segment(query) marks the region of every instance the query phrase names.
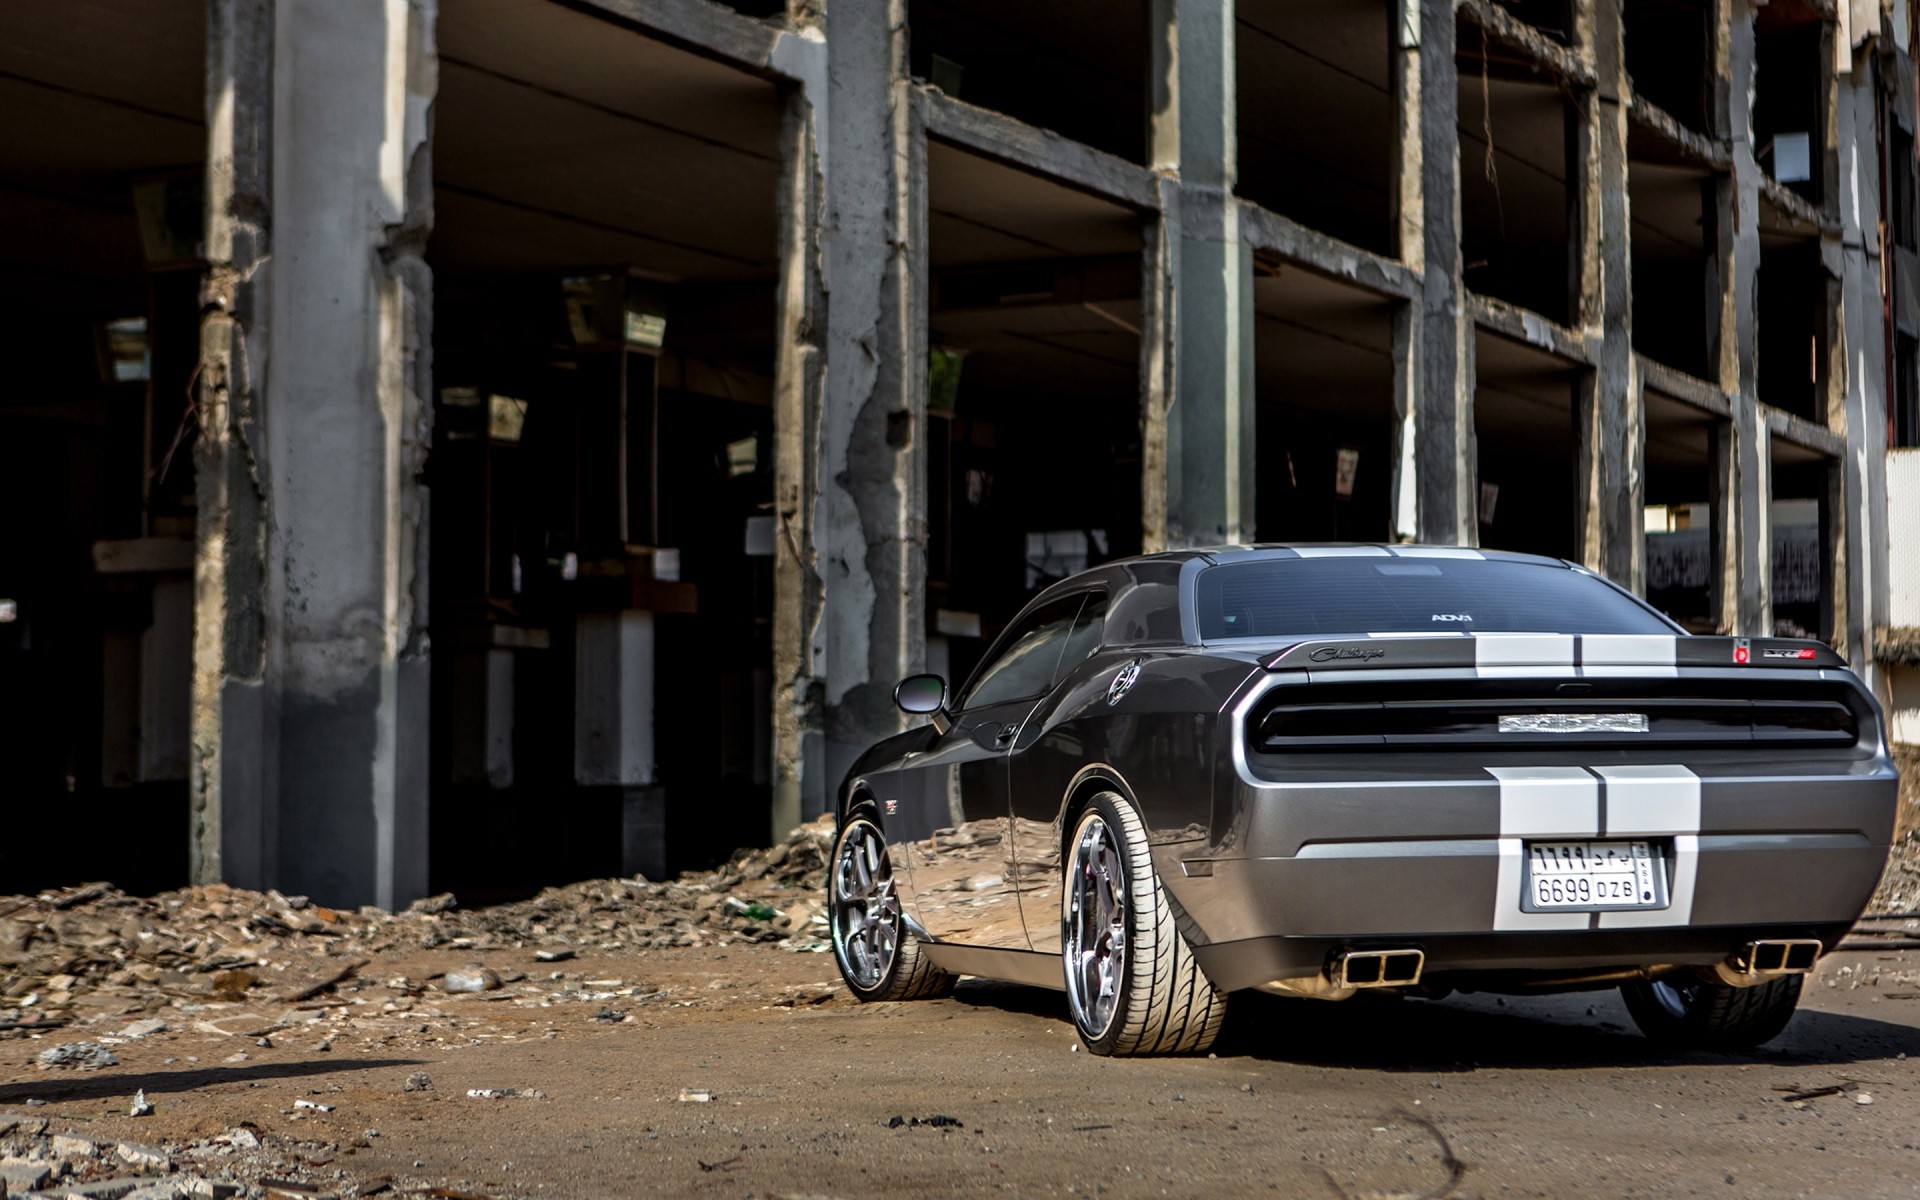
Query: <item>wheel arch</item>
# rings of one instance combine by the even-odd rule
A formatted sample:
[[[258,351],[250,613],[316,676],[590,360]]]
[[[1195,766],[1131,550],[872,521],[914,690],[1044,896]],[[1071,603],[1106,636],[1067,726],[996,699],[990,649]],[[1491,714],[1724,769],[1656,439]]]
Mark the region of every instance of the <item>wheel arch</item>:
[[[1116,793],[1144,819],[1137,797],[1127,784],[1121,772],[1109,763],[1097,762],[1084,765],[1070,780],[1065,790],[1061,808],[1060,835],[1063,853],[1081,813],[1096,794],[1108,791]]]

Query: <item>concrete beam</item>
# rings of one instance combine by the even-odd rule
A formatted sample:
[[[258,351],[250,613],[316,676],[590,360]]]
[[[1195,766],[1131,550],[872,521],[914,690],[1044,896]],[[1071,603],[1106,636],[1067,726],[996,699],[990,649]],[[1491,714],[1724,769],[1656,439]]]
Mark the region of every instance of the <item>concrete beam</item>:
[[[1459,14],[1473,23],[1489,38],[1525,58],[1537,72],[1571,90],[1584,90],[1596,87],[1596,74],[1590,62],[1577,53],[1541,33],[1488,0],[1459,0]]]
[[[823,581],[824,714],[829,788],[866,746],[902,727],[890,695],[899,678],[920,668],[925,659],[926,197],[924,108],[907,76],[906,0],[834,0],[827,8],[829,62],[825,253],[827,377],[820,429],[819,488],[814,530],[817,569]]]
[[[1547,352],[1576,364],[1592,366],[1597,362],[1593,339],[1529,310],[1498,298],[1468,292],[1465,301],[1475,326]]]
[[[1733,173],[1721,190],[1715,220],[1717,317],[1714,336],[1719,384],[1734,400],[1726,459],[1730,482],[1721,490],[1714,520],[1727,529],[1721,571],[1726,579],[1728,631],[1753,637],[1771,634],[1770,585],[1770,457],[1768,428],[1757,400],[1758,332],[1759,209],[1766,180],[1756,160],[1751,120],[1756,72],[1755,41],[1755,0],[1716,0],[1726,18],[1725,51],[1717,61],[1715,86],[1725,89]]]
[[[1654,392],[1689,405],[1701,411],[1723,419],[1731,419],[1733,406],[1728,396],[1713,385],[1644,356],[1638,356],[1637,369],[1644,391]]]
[[[793,51],[780,44],[796,35],[708,0],[556,0],[563,5],[626,25],[651,37],[707,57],[763,74],[797,80],[802,77],[779,58]]]
[[[1156,0],[1152,6],[1154,103],[1150,135],[1154,166],[1178,178],[1175,210],[1162,209],[1153,239],[1163,247],[1178,303],[1155,312],[1176,390],[1144,413],[1143,511],[1161,524],[1142,527],[1144,544],[1173,547],[1248,541],[1254,536],[1255,451],[1251,249],[1241,229],[1241,206],[1233,195],[1236,173],[1235,15],[1232,0]]]
[[[1770,436],[1829,457],[1839,458],[1847,454],[1847,439],[1844,434],[1828,429],[1789,412],[1760,403],[1757,407],[1761,419]]]
[[[932,86],[919,87],[925,107],[928,136],[1055,181],[1084,192],[1147,212],[1156,211],[1160,201],[1154,173],[1133,163],[1006,115],[965,103]]]
[[[273,3],[217,3],[210,35],[210,161],[234,165],[210,170],[211,254],[202,374],[211,404],[202,421],[215,440],[203,453],[195,678],[195,842],[200,876],[262,882],[338,905],[402,905],[425,892],[427,796],[426,492],[420,481],[431,430],[431,280],[423,256],[431,219],[430,126],[436,88],[432,0],[283,0]],[[235,595],[241,578],[257,585],[252,597]],[[272,228],[270,267],[260,231]],[[242,349],[249,362],[243,378],[234,368]]]
[[[1407,300],[1418,293],[1419,279],[1405,264],[1351,245],[1247,201],[1241,201],[1240,232],[1256,256],[1269,255],[1334,279],[1354,284],[1385,296]]]
[[[1834,218],[1762,171],[1757,181],[1757,189],[1761,198],[1780,215],[1791,223],[1795,231],[1811,236],[1822,235],[1836,236],[1841,232],[1839,224]]]
[[[1629,122],[1636,128],[1655,137],[1666,147],[1673,162],[1696,166],[1706,170],[1722,172],[1731,170],[1730,152],[1724,140],[1704,136],[1684,126],[1675,118],[1639,94],[1633,93],[1627,106]]]

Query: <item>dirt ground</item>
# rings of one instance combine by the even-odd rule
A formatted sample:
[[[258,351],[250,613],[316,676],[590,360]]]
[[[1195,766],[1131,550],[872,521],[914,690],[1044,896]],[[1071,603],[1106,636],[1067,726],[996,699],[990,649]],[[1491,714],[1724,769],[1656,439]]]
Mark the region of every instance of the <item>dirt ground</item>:
[[[1614,992],[1535,1000],[1474,997],[1333,1004],[1259,999],[1240,1008],[1216,1057],[1115,1062],[1079,1050],[1058,993],[965,982],[950,1000],[859,1006],[838,987],[830,956],[766,944],[624,950],[541,964],[530,949],[390,949],[360,971],[358,984],[303,1006],[216,1002],[160,1011],[169,1028],[112,1046],[119,1065],[94,1070],[40,1069],[37,1056],[74,1029],[0,1041],[0,1123],[48,1121],[47,1132],[137,1141],[218,1176],[289,1181],[267,1195],[365,1194],[505,1197],[1039,1195],[1524,1196],[1733,1195],[1914,1196],[1920,1185],[1920,952],[1904,947],[1918,921],[1881,926],[1882,948],[1842,951],[1825,960],[1787,1034],[1756,1054],[1659,1056],[1635,1035]],[[523,986],[459,995],[399,986],[478,961],[503,977],[597,988],[558,1004]],[[221,1141],[237,1127],[265,1142],[250,1154]],[[136,1089],[157,1109],[150,1117],[126,1116]]]

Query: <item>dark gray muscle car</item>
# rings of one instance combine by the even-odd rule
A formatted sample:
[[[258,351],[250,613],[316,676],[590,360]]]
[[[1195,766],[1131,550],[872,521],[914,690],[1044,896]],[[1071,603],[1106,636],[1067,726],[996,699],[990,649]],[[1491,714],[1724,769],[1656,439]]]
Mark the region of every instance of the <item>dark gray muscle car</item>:
[[[1750,1046],[1775,1037],[1791,1017],[1804,976],[1859,915],[1886,863],[1897,785],[1875,700],[1828,646],[1803,640],[1690,636],[1635,597],[1582,568],[1557,560],[1460,548],[1349,545],[1199,549],[1112,562],[1047,588],[1015,618],[956,695],[935,675],[902,680],[895,699],[929,723],[877,744],[854,764],[840,791],[828,902],[836,957],[850,990],[868,1001],[934,995],[965,974],[1062,988],[1084,1043],[1104,1054],[1203,1052],[1219,1032],[1230,994],[1246,989],[1338,1001],[1370,988],[1439,998],[1452,990],[1546,992],[1618,987],[1644,1033],[1675,1045]]]

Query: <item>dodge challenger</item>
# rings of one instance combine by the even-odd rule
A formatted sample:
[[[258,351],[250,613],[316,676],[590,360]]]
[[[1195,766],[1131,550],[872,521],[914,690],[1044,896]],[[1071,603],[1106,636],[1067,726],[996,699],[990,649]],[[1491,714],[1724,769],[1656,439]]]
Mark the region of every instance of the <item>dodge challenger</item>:
[[[1779,1035],[1791,1017],[1805,976],[1862,912],[1889,853],[1897,788],[1875,699],[1826,644],[1789,639],[1692,636],[1637,598],[1584,568],[1544,557],[1447,547],[1307,544],[1175,551],[1105,564],[1046,588],[1007,626],[957,693],[931,674],[901,680],[895,701],[925,723],[875,745],[855,762],[840,789],[827,899],[834,951],[846,985],[863,1001],[938,995],[962,974],[1061,988],[1081,1038],[1095,1053],[1201,1053],[1215,1040],[1236,991],[1338,1000],[1376,989],[1437,998],[1456,991],[1542,993],[1618,987],[1644,1034],[1673,1046],[1751,1047]]]

